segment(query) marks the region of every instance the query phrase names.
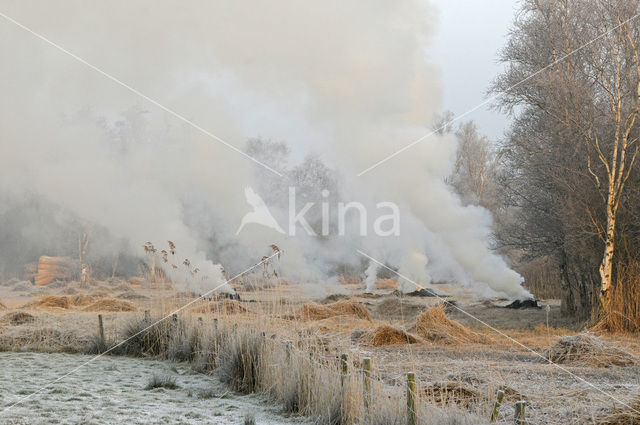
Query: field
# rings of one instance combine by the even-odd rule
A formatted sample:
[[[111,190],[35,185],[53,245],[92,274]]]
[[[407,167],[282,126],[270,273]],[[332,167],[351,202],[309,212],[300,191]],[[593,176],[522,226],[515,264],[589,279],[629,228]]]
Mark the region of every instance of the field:
[[[0,314],[0,344],[5,351],[68,352],[101,352],[136,332],[148,309],[151,323],[178,309],[177,315],[154,326],[161,328],[175,321],[176,327],[164,348],[134,351],[117,347],[111,353],[190,362],[192,369],[221,375],[235,392],[259,392],[288,412],[330,418],[332,414],[317,406],[338,403],[344,423],[366,423],[365,416],[385,421],[375,423],[404,423],[406,372],[416,372],[418,423],[488,423],[498,389],[506,393],[499,411],[499,421],[512,421],[515,401],[525,400],[527,420],[535,424],[634,423],[633,409],[640,405],[634,398],[640,384],[638,357],[640,342],[631,337],[590,334],[585,336],[579,326],[562,318],[558,300],[539,301],[542,308],[507,309],[503,300],[477,302],[458,291],[454,297],[443,298],[402,295],[394,291],[393,282],[381,282],[374,294],[365,294],[361,282],[342,283],[339,294],[309,296],[305,288],[286,282],[273,287],[239,292],[240,301],[228,299],[200,300],[180,310],[195,297],[175,292],[168,284],[115,279],[93,283],[85,289],[75,282],[36,287],[27,282],[11,281],[1,287],[0,298],[7,309]],[[362,359],[371,358],[370,411],[363,404]],[[98,364],[87,364],[84,372],[67,377],[65,381],[83,383],[92,372],[103,373]],[[97,344],[98,314],[102,314],[105,339]],[[68,372],[73,366],[56,363],[54,376]],[[347,354],[347,373],[342,377],[339,355]],[[255,340],[265,341],[269,348],[252,347]],[[610,421],[616,414],[623,414],[628,422]],[[239,361],[231,362],[234,348],[241,353]],[[276,366],[284,358],[290,365],[279,370]],[[346,390],[337,402],[333,399],[341,387]],[[449,293],[452,288],[436,286],[437,292]],[[255,356],[253,361],[248,374],[246,357]],[[297,385],[294,395],[289,394],[291,382]],[[99,394],[101,385],[95,383],[92,390]]]

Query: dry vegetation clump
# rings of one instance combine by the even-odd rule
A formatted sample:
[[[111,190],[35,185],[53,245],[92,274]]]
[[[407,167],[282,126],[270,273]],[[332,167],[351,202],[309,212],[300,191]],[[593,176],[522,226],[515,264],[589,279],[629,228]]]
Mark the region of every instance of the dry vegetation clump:
[[[374,331],[364,334],[361,339],[364,343],[373,346],[388,346],[419,343],[420,339],[412,335],[403,330],[387,325],[383,325],[376,328]]]
[[[173,376],[167,375],[154,374],[150,379],[146,386],[145,385],[145,390],[150,390],[158,388],[175,389],[179,388],[176,382],[176,380]]]
[[[422,397],[429,403],[441,406],[449,404],[455,404],[464,406],[468,406],[472,404],[476,404],[484,399],[480,392],[463,384],[462,382],[446,381],[444,382],[436,382],[428,384],[422,388]]]
[[[0,310],[7,310],[7,309],[6,305],[1,301],[3,300],[0,300]]]
[[[339,315],[353,315],[365,320],[372,320],[369,310],[361,303],[353,301],[340,301],[326,306]]]
[[[596,418],[594,422],[597,425],[640,425],[640,400],[640,395],[636,395],[632,401],[627,403],[628,406],[617,408],[600,417]]]
[[[554,344],[545,351],[545,357],[552,362],[562,364],[575,364],[598,367],[635,365],[636,361],[633,356],[617,348],[609,346],[599,338],[586,334],[580,334],[573,336],[566,336],[561,338]]]
[[[375,314],[381,317],[405,317],[409,318],[417,315],[419,311],[421,311],[424,306],[420,304],[416,304],[410,301],[396,297],[383,299],[375,308]]]
[[[303,320],[320,320],[328,318],[336,314],[328,307],[314,302],[309,302],[303,304],[301,308],[291,317],[288,318],[293,319],[300,318]]]
[[[96,300],[96,296],[81,293],[69,297],[70,303],[72,305],[78,307],[86,306],[92,303]]]
[[[136,311],[136,308],[134,304],[128,301],[111,298],[102,298],[92,303],[84,308],[83,311],[94,312],[100,311],[119,312],[125,312]]]
[[[65,296],[52,295],[48,295],[40,298],[24,306],[24,307],[43,308],[56,308],[67,309],[71,307],[69,297]]]
[[[260,373],[264,365],[262,361],[264,350],[263,346],[265,342],[260,336],[250,333],[245,333],[241,335],[230,339],[228,343],[220,352],[217,371],[221,381],[229,385],[235,391],[246,393],[255,392],[258,388],[260,381]]]
[[[13,311],[6,314],[0,318],[0,323],[9,325],[16,326],[35,321],[35,316],[25,312],[19,311]]]
[[[337,294],[331,294],[324,298],[321,302],[323,304],[328,304],[333,303],[337,301],[346,300],[349,298],[348,295],[335,293]]]
[[[306,303],[293,315],[288,317],[289,319],[316,320],[321,320],[336,316],[345,315],[352,315],[365,320],[372,321],[371,316],[368,310],[363,304],[353,301],[338,301],[338,302],[331,304],[325,306],[317,303],[311,302]]]
[[[136,293],[137,292],[130,290],[128,290],[116,295],[116,298],[128,300],[144,300],[148,299],[148,297],[144,295]]]
[[[201,306],[195,307],[190,311],[197,313],[212,313],[233,314],[237,314],[248,313],[249,311],[242,303],[235,300],[221,300],[223,301],[211,302]]]
[[[428,309],[423,313],[419,315],[416,323],[412,330],[420,336],[428,341],[447,344],[459,344],[482,343],[488,342],[488,338],[485,336],[472,331],[463,325],[450,319],[446,315],[444,306],[442,303]]]

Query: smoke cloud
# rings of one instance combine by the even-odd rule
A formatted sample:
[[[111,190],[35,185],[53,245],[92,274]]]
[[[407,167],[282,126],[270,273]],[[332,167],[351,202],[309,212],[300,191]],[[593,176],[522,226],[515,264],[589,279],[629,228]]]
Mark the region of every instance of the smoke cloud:
[[[233,275],[270,254],[269,245],[274,243],[284,252],[278,264],[287,278],[305,283],[329,281],[345,267],[367,269],[367,290],[375,283],[375,266],[366,266],[356,250],[361,249],[424,286],[436,280],[457,283],[483,296],[529,297],[518,274],[489,248],[492,218],[484,208],[465,206],[444,180],[451,172],[457,147],[454,138],[431,137],[360,177],[356,174],[426,133],[440,108],[438,72],[425,58],[437,22],[428,3],[416,1],[276,2],[193,1],[186,5],[168,1],[113,2],[89,5],[72,1],[11,2],[3,6],[4,13],[282,173],[276,175],[9,22],[0,22],[0,49],[6,62],[0,80],[0,150],[0,190],[18,197],[31,192],[105,228],[137,249],[147,242],[175,241],[181,257],[188,258],[206,279],[175,278],[187,288],[205,292],[225,281],[221,265]],[[236,236],[240,220],[250,209],[245,200],[245,187],[252,187],[262,197],[281,226],[287,228],[289,187],[295,187],[297,208],[314,201],[307,220],[318,231],[322,221],[321,203],[328,204],[329,227],[335,231],[337,201],[359,201],[367,208],[369,233],[360,237],[358,216],[351,212],[345,236],[309,236],[299,228],[295,237],[250,224]],[[379,202],[394,201],[401,210],[400,234],[381,238],[371,231]]]

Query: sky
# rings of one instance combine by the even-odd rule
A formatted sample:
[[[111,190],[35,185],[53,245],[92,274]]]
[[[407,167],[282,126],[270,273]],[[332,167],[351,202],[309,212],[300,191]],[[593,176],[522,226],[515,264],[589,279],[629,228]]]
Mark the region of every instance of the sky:
[[[501,68],[497,61],[498,53],[506,41],[506,35],[515,15],[518,4],[518,0],[488,0],[482,1],[460,0],[430,0],[438,8],[439,22],[434,41],[434,47],[429,53],[430,60],[440,68],[443,87],[443,109],[450,110],[457,116],[477,106],[485,100],[488,87],[493,78],[500,72]],[[481,131],[494,140],[501,137],[508,125],[507,117],[485,106],[462,119],[473,119],[478,125]]]

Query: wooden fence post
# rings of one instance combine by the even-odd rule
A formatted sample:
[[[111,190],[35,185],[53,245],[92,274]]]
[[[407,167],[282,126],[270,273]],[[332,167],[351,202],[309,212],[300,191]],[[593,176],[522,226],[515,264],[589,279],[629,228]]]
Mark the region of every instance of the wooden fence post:
[[[526,423],[525,414],[525,408],[526,402],[524,401],[519,401],[515,403],[515,414],[514,423],[517,425],[523,425]]]
[[[346,416],[347,402],[347,390],[348,368],[348,358],[347,354],[342,354],[340,357],[341,394],[341,404],[342,414]]]
[[[103,318],[102,314],[98,314],[98,326],[99,336],[102,343],[104,343],[105,339],[104,329]]]
[[[370,378],[371,374],[371,358],[363,358],[362,364],[363,374],[363,402],[365,413],[365,419],[369,419],[369,408],[371,400],[371,382]]]
[[[407,372],[407,425],[416,425],[416,398],[415,400],[416,392],[415,373],[411,372]]]
[[[341,386],[344,392],[348,370],[348,358],[347,354],[343,354],[340,356],[341,374]]]
[[[491,415],[490,420],[491,423],[496,422],[498,418],[498,410],[502,403],[505,394],[503,390],[499,390],[497,393],[496,400],[493,407]]]

